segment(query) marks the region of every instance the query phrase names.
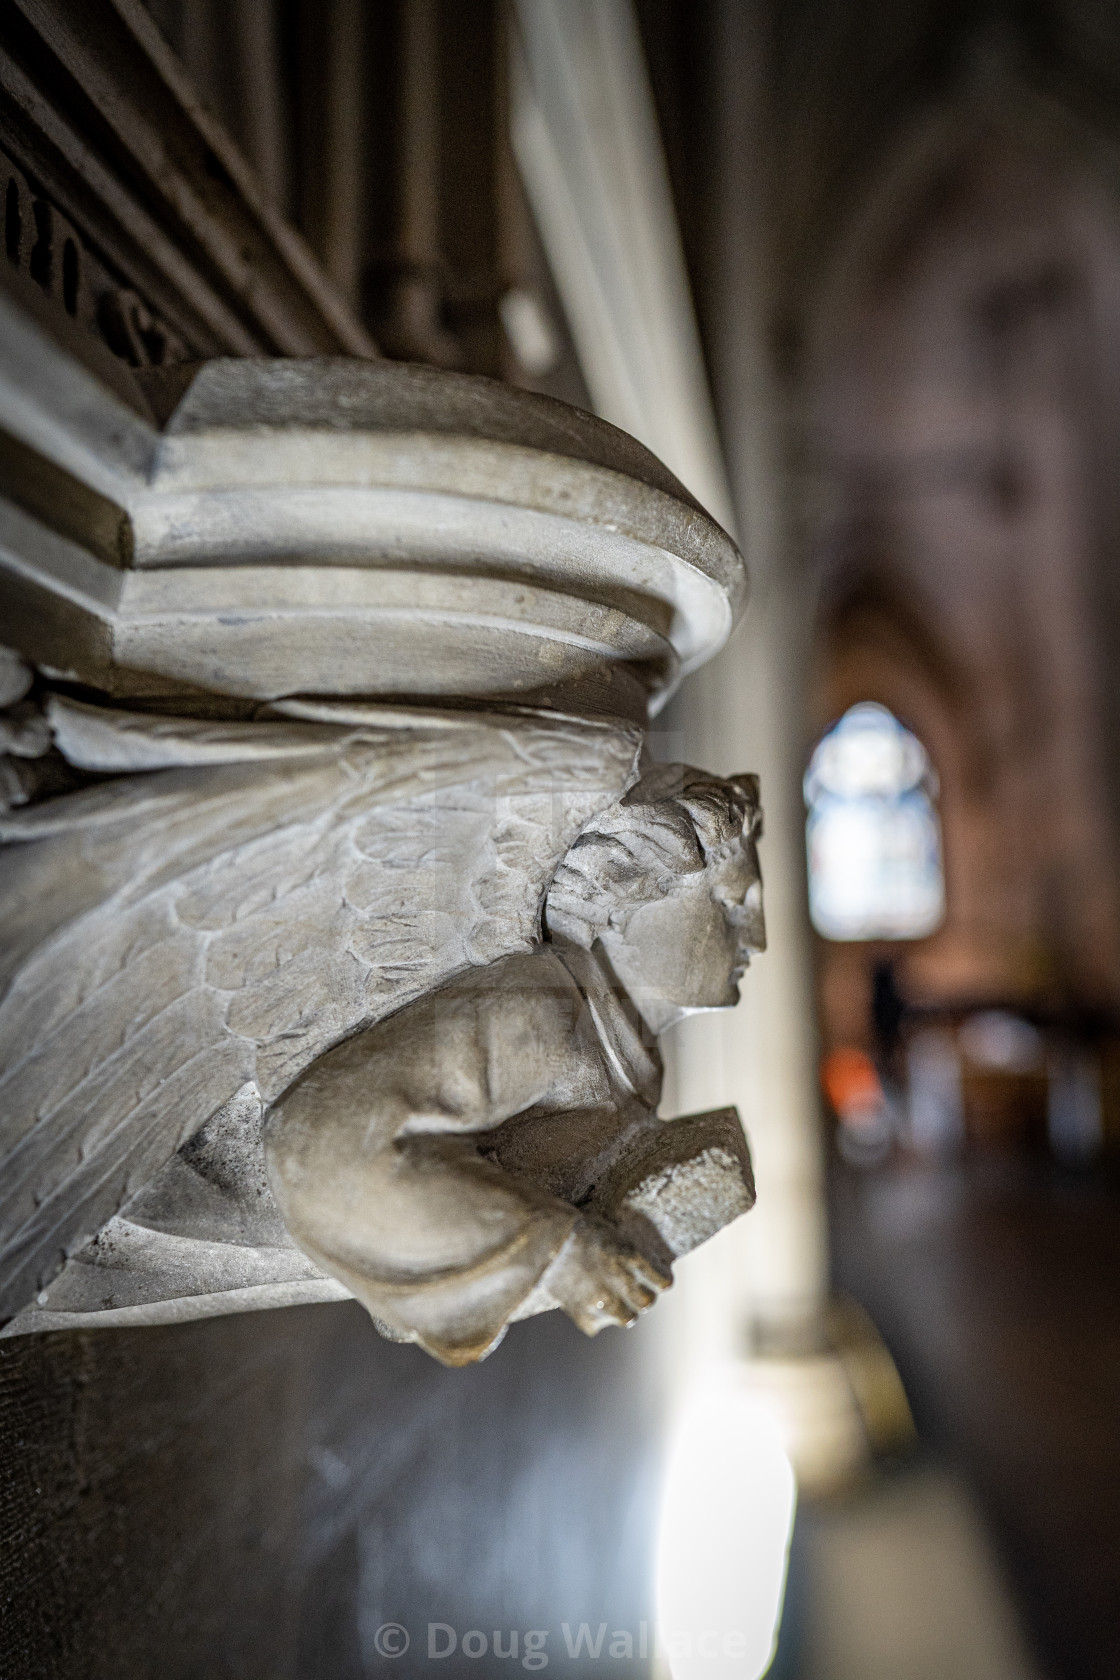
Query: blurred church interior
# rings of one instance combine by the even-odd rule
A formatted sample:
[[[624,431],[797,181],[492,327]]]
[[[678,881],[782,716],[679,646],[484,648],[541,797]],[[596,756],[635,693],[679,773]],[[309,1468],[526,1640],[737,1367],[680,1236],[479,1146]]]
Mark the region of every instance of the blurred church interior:
[[[737,1011],[673,1029],[664,1115],[737,1103],[756,1159],[758,1208],[682,1265],[673,1294],[633,1331],[586,1342],[558,1314],[521,1324],[479,1369],[452,1372],[378,1338],[352,1301],[143,1329],[68,1332],[0,1341],[2,1675],[308,1680],[513,1670],[492,1629],[552,1629],[548,1665],[564,1674],[799,1680],[1114,1680],[1120,1656],[1120,531],[1120,11],[1096,0],[139,0],[2,0],[0,16],[7,292],[97,376],[219,355],[370,354],[487,376],[588,408],[642,440],[738,539],[752,573],[752,606],[728,645],[650,724],[656,757],[762,774],[768,951],[751,966]],[[689,1595],[688,1570],[724,1575],[759,1627],[749,1651],[706,1657],[658,1642],[658,1592]],[[487,1629],[488,1655],[442,1657],[417,1629]],[[388,1623],[414,1629],[411,1655],[385,1650]]]

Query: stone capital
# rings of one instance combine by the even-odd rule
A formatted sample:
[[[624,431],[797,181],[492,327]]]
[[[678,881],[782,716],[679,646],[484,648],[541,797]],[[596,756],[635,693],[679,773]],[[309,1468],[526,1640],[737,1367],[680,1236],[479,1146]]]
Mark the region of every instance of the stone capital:
[[[0,598],[4,605],[3,991],[0,1002],[0,1308],[9,1333],[81,1323],[140,1323],[357,1293],[385,1332],[457,1364],[488,1351],[512,1318],[559,1305],[589,1332],[634,1315],[666,1284],[672,1258],[748,1205],[754,1191],[737,1121],[717,1115],[674,1135],[654,1117],[661,1072],[641,1022],[657,1017],[596,944],[585,972],[551,940],[545,902],[558,869],[608,809],[624,812],[600,846],[631,845],[664,908],[613,959],[638,970],[666,928],[707,954],[674,969],[677,1004],[724,1002],[760,925],[754,783],[659,779],[644,804],[624,804],[641,775],[646,715],[724,641],[745,598],[744,564],[728,537],[647,450],[591,415],[489,381],[386,362],[223,360],[142,375],[148,414],[133,413],[14,314],[0,335]],[[357,1156],[384,1133],[362,1207],[352,1201]],[[524,1117],[548,1110],[550,1128],[530,1140]],[[428,1091],[420,1072],[440,1064],[442,1083]]]

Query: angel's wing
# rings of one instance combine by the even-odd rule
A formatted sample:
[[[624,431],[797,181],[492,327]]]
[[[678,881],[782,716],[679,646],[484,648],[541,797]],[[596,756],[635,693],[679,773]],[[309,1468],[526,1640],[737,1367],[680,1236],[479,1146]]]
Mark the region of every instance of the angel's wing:
[[[0,914],[6,934],[0,984],[0,1318],[19,1311],[209,1116],[250,1080],[270,1102],[330,1045],[440,984],[455,972],[532,946],[539,933],[540,908],[555,866],[583,824],[634,780],[638,731],[582,721],[286,704],[289,717],[240,726],[131,716],[55,701],[52,720],[61,750],[86,769],[141,771],[9,816],[0,826],[4,846]]]

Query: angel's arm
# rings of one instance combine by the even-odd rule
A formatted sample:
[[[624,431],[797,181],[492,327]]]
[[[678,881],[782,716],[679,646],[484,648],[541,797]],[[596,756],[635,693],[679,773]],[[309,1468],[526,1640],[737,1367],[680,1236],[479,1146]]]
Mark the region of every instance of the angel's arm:
[[[544,954],[508,959],[441,990],[334,1049],[274,1106],[266,1134],[273,1190],[293,1236],[313,1259],[346,1284],[376,1318],[451,1364],[480,1357],[539,1284],[586,1330],[632,1319],[666,1282],[607,1228],[480,1155],[471,1137],[531,1108],[563,1104],[576,1086],[595,1077],[594,1060],[579,1019],[582,999],[561,964]]]

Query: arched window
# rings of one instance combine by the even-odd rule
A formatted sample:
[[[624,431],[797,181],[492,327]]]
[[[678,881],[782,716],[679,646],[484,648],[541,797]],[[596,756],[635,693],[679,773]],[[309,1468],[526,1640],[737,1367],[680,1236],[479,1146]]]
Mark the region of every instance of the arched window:
[[[930,934],[945,914],[939,821],[933,801],[937,791],[936,777],[924,747],[884,706],[868,702],[854,705],[816,746],[803,788],[808,808],[807,835],[811,919],[818,932],[832,940],[915,939]]]

